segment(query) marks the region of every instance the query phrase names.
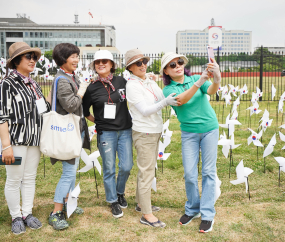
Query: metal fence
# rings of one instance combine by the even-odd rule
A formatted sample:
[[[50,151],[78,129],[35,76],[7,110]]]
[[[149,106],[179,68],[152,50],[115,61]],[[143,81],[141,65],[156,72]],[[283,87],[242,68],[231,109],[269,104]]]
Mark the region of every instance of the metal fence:
[[[230,84],[242,88],[246,83],[248,90],[248,95],[241,95],[241,101],[249,101],[251,98],[251,93],[256,91],[256,87],[260,88],[264,95],[260,98],[260,101],[271,101],[271,88],[273,84],[277,91],[273,101],[278,101],[280,97],[285,90],[285,77],[281,77],[281,73],[285,68],[285,53],[272,53],[262,47],[253,53],[221,53],[217,52],[215,58],[220,67],[222,78],[221,87]],[[38,75],[35,79],[42,87],[44,94],[47,95],[50,89],[52,83],[53,77],[57,71],[50,60],[52,66],[47,73],[43,65],[39,63],[36,65],[43,70],[39,71]],[[185,54],[189,60],[189,61],[185,68],[190,69],[192,74],[200,74],[206,67],[208,60],[207,54],[195,54],[193,55]],[[161,65],[161,58],[163,54],[144,54],[150,58],[148,65],[147,72],[152,72],[157,75],[158,84],[162,89],[164,86],[159,72]],[[115,55],[114,60],[118,66],[114,75],[121,75],[125,69],[125,55]],[[84,70],[88,69],[89,63],[93,60],[93,56],[81,56],[80,61]],[[211,101],[221,101],[218,95],[211,95]],[[232,101],[236,99],[236,97],[232,97]]]

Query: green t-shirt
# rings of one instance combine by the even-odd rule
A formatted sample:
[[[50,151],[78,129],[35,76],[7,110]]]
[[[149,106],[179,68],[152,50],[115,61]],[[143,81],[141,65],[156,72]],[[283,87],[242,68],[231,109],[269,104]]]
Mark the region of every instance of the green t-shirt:
[[[212,82],[206,81],[197,91],[191,99],[185,104],[181,106],[172,106],[177,116],[180,123],[180,127],[182,131],[194,133],[204,133],[219,128],[218,120],[217,120],[215,112],[211,106],[207,98],[207,91]],[[183,84],[175,82],[171,80],[170,84],[168,86],[164,87],[163,92],[165,97],[172,93],[176,93],[178,95],[191,88],[194,84],[200,77],[200,75],[186,76],[185,74],[184,82]]]

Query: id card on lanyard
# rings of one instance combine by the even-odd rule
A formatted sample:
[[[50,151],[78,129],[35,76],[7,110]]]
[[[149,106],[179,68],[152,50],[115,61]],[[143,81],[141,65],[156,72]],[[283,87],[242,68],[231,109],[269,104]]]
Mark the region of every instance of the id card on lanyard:
[[[116,103],[109,103],[105,102],[104,105],[104,118],[107,119],[115,119],[116,113]]]
[[[47,111],[46,103],[45,102],[44,98],[41,98],[38,94],[34,86],[32,85],[29,86],[29,87],[34,93],[36,97],[36,106],[39,114],[41,114]]]
[[[116,103],[113,103],[112,99],[111,98],[110,92],[110,88],[109,86],[109,91],[107,88],[105,84],[101,81],[101,82],[105,88],[108,94],[108,98],[108,102],[105,102],[104,105],[104,119],[115,119],[116,115]],[[109,102],[110,99],[111,102]]]

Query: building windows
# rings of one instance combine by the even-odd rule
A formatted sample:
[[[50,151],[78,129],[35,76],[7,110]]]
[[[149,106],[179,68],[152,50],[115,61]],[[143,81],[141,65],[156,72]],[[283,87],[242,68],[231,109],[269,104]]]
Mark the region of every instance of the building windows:
[[[35,41],[35,47],[39,47],[38,41]]]
[[[34,34],[36,39],[38,36],[38,32],[35,32]]]
[[[43,32],[40,32],[39,34],[40,38],[43,38]]]
[[[45,38],[48,38],[48,32],[45,32]]]

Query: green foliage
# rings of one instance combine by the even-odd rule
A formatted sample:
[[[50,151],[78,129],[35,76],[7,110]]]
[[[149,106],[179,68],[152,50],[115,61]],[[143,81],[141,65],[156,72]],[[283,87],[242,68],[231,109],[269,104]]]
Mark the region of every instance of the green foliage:
[[[48,50],[50,51],[45,51],[44,56],[51,61],[52,59],[53,50]]]

